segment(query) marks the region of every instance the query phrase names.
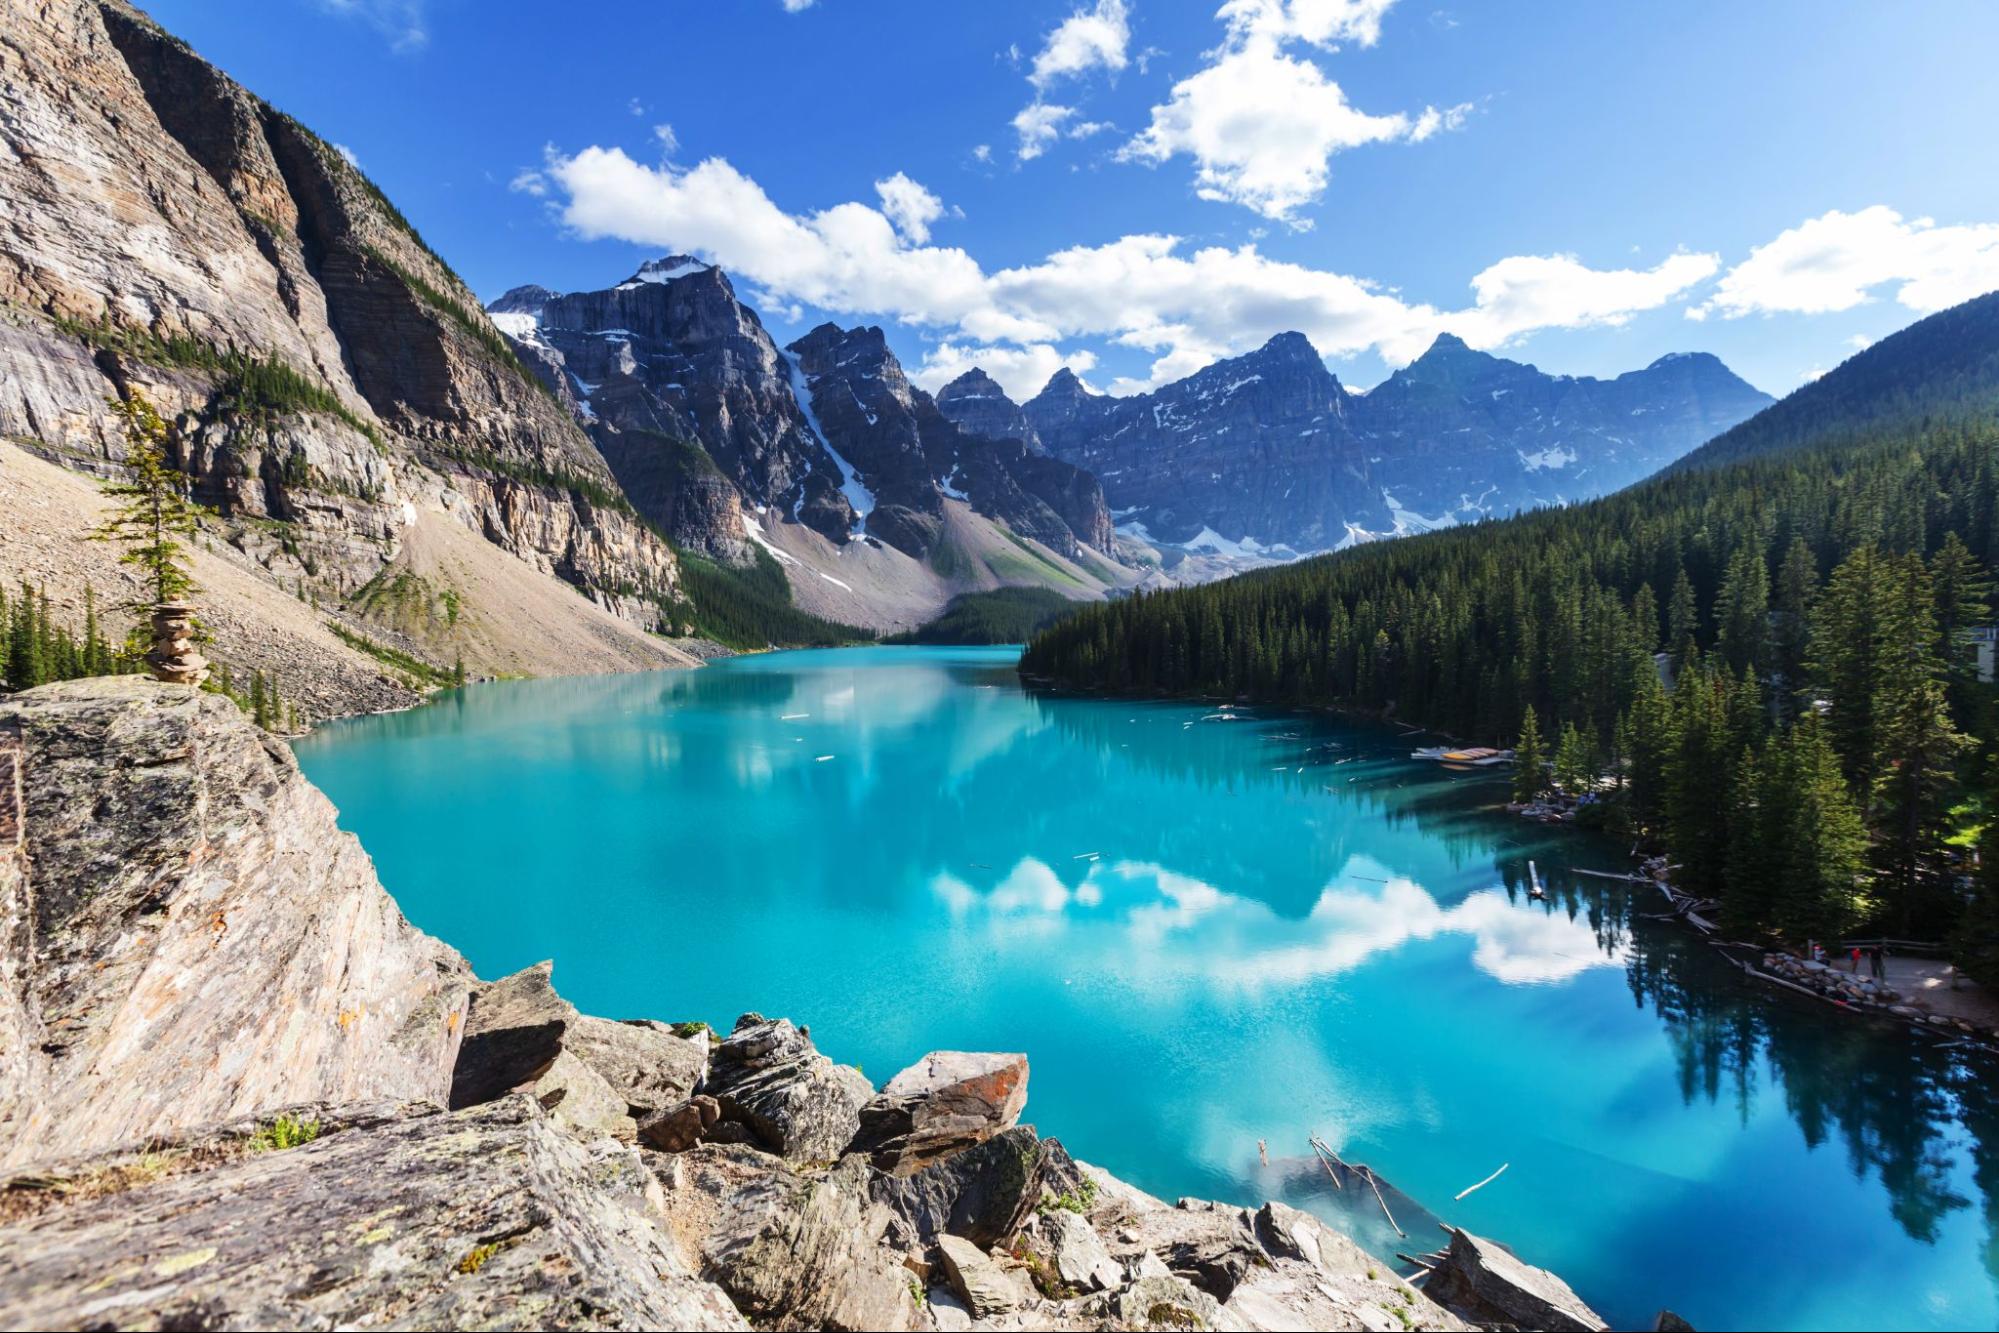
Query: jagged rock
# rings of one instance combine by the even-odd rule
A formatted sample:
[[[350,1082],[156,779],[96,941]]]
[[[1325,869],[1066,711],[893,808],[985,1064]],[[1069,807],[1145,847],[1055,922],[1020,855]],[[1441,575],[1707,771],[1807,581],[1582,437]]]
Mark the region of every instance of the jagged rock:
[[[1027,1096],[1028,1062],[1024,1055],[942,1051],[931,1053],[890,1080],[880,1095],[861,1108],[861,1130],[848,1151],[869,1153],[878,1169],[903,1174],[988,1138],[1017,1123]]]
[[[1142,1277],[1108,1297],[1109,1304],[1126,1326],[1144,1328],[1206,1329],[1216,1327],[1219,1305],[1211,1296],[1178,1277]]]
[[[1503,1324],[1564,1333],[1591,1333],[1609,1326],[1557,1276],[1526,1263],[1495,1242],[1456,1229],[1444,1256],[1425,1285],[1426,1296],[1477,1325]]]
[[[1695,1333],[1694,1326],[1688,1321],[1670,1309],[1661,1309],[1655,1317],[1653,1328],[1655,1333]]]
[[[938,1237],[937,1246],[953,1291],[963,1300],[975,1319],[984,1319],[1009,1312],[1019,1307],[1021,1294],[1018,1287],[986,1252],[973,1242],[958,1236],[948,1234]]]
[[[565,1045],[601,1076],[624,1101],[632,1118],[641,1119],[685,1101],[705,1077],[708,1059],[708,1043],[705,1029],[690,1037],[677,1036],[669,1025],[651,1020],[614,1021],[583,1015],[571,1026]]]
[[[1101,1237],[1084,1216],[1064,1208],[1051,1208],[1034,1216],[1022,1234],[1033,1251],[1040,1257],[1045,1271],[1068,1292],[1089,1292],[1113,1289],[1122,1284],[1126,1271],[1108,1252]]]
[[[639,1122],[638,1138],[645,1146],[664,1153],[679,1153],[695,1147],[720,1121],[720,1106],[713,1097],[698,1095]]]
[[[663,1185],[667,1223],[702,1272],[725,1289],[740,1310],[760,1327],[899,1330],[917,1326],[910,1273],[882,1241],[890,1219],[885,1209],[868,1199],[866,1163],[852,1157],[825,1173],[802,1173],[765,1153],[750,1148],[707,1145],[669,1158],[654,1158],[654,1170]]]
[[[576,1010],[558,995],[552,984],[552,961],[545,961],[475,989],[466,1018],[464,1039],[453,1074],[449,1103],[454,1109],[485,1102],[529,1085],[551,1068],[563,1051],[566,1033],[579,1017]]]
[[[984,370],[974,367],[940,388],[934,396],[939,410],[967,432],[993,440],[1016,440],[1038,454],[1043,444],[1026,414]]]
[[[381,888],[360,845],[337,827],[333,806],[300,775],[289,749],[257,730],[227,698],[134,677],[53,684],[0,700],[0,751],[12,752],[15,788],[0,788],[0,825],[12,824],[18,851],[0,839],[0,944],[14,988],[0,1002],[0,1035],[19,1033],[0,1060],[15,1075],[0,1087],[0,1162],[15,1164],[87,1152],[294,1102],[380,1098],[444,1100],[458,1044],[471,974],[454,951],[411,927]]]
[[[713,1050],[704,1092],[717,1100],[723,1120],[744,1124],[769,1149],[794,1161],[828,1163],[838,1158],[859,1129],[859,1108],[875,1095],[871,1083],[854,1067],[835,1064],[815,1049],[809,1037],[786,1019],[768,1020],[753,1013],[741,1016],[729,1037]]]
[[[632,1150],[586,1145],[557,1129],[531,1098],[516,1096],[452,1114],[421,1106],[321,1112],[318,1137],[302,1146],[259,1149],[255,1123],[162,1145],[145,1154],[79,1165],[55,1199],[37,1183],[0,1182],[0,1216],[30,1188],[45,1206],[0,1228],[0,1319],[15,1328],[90,1325],[231,1328],[355,1326],[740,1329],[748,1327],[718,1288],[694,1276],[656,1223],[657,1187]]]
[[[1042,1144],[1031,1126],[1015,1126],[982,1143],[904,1176],[877,1176],[873,1194],[901,1219],[916,1242],[929,1243],[947,1233],[967,1238],[979,1246],[994,1246],[1022,1226],[1041,1196]]]
[[[1252,1215],[1245,1209],[1185,1198],[1172,1208],[1149,1210],[1135,1215],[1111,1232],[1106,1247],[1114,1258],[1127,1261],[1142,1253],[1154,1254],[1175,1274],[1185,1277],[1219,1300],[1226,1300],[1250,1270],[1267,1262],[1267,1254],[1259,1240]]]

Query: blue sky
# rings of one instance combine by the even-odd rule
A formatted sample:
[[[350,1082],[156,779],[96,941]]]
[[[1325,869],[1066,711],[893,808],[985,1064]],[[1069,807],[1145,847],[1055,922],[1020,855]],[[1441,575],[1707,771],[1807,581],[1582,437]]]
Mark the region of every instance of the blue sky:
[[[1472,3],[1468,0],[1032,0],[1003,4],[937,0],[619,0],[564,6],[508,0],[153,0],[153,14],[245,84],[346,147],[484,298],[530,280],[562,290],[610,285],[648,256],[683,249],[724,263],[783,340],[824,319],[883,324],[919,383],[982,363],[1022,395],[1067,363],[1098,387],[1128,392],[1301,327],[1348,384],[1372,385],[1442,330],[1556,372],[1613,375],[1675,350],[1713,350],[1758,386],[1779,394],[1924,313],[1999,285],[1998,4],[1948,0],[1906,6],[1810,3]]]

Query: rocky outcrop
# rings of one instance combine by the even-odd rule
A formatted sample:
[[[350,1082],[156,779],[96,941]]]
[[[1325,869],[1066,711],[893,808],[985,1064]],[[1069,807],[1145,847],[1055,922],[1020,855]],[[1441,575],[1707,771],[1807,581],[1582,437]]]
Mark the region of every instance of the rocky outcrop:
[[[664,1192],[667,1223],[702,1274],[722,1286],[742,1313],[760,1327],[901,1330],[918,1326],[911,1274],[884,1241],[890,1215],[868,1197],[868,1169],[862,1158],[850,1157],[822,1174],[807,1175],[750,1147],[708,1145],[683,1154],[652,1159]]]
[[[483,1327],[743,1329],[749,1326],[721,1290],[695,1276],[658,1221],[658,1190],[634,1151],[565,1134],[531,1098],[515,1096],[454,1114],[425,1105],[301,1109],[282,1122],[254,1121],[29,1178],[0,1179],[0,1317],[11,1327]]]
[[[768,1020],[755,1013],[741,1016],[730,1035],[714,1048],[702,1091],[718,1103],[722,1120],[745,1125],[762,1145],[782,1157],[803,1162],[830,1162],[840,1157],[859,1130],[859,1108],[873,1097],[875,1090],[857,1068],[836,1064],[816,1050],[809,1036],[786,1019]]]
[[[171,460],[190,477],[195,498],[219,512],[208,526],[301,596],[345,601],[396,564],[418,511],[444,513],[545,574],[564,580],[613,613],[650,627],[679,585],[674,554],[632,513],[602,457],[568,412],[515,357],[467,288],[339,150],[230,80],[123,0],[47,0],[0,39],[0,219],[0,430],[63,466],[107,476],[121,468],[123,445],[105,400],[143,391],[172,423]]]
[[[935,1051],[891,1079],[880,1095],[860,1108],[861,1127],[849,1150],[869,1153],[878,1169],[902,1175],[987,1139],[1017,1123],[1027,1096],[1028,1066],[1025,1055]]]
[[[1455,1229],[1449,1247],[1426,1283],[1426,1293],[1481,1325],[1541,1329],[1561,1333],[1596,1333],[1609,1325],[1583,1302],[1558,1276],[1526,1263],[1495,1242]]]
[[[994,440],[1015,440],[1038,454],[1043,448],[1038,434],[1024,411],[1007,396],[1001,386],[980,368],[974,367],[940,388],[935,395],[937,406],[944,415],[969,433]]]
[[[472,977],[454,952],[409,925],[377,882],[367,857],[282,744],[262,735],[227,698],[134,678],[56,684],[0,700],[0,751],[12,751],[13,791],[0,784],[0,826],[12,825],[15,848],[0,865],[0,909],[15,989],[0,1005],[0,1035],[14,1032],[0,1063],[22,1075],[0,1090],[0,1164],[83,1153],[304,1101],[445,1099]]]

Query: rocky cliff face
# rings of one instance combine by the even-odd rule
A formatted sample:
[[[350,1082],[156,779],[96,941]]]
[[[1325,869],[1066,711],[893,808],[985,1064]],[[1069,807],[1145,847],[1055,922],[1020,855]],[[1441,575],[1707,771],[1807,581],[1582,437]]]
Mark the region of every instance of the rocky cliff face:
[[[409,926],[383,891],[355,838],[338,830],[332,805],[300,776],[288,748],[257,733],[228,699],[129,677],[50,686],[0,702],[0,920],[8,926],[6,988],[0,996],[0,1065],[14,1072],[0,1087],[0,1163],[77,1155],[238,1117],[285,1102],[442,1099],[448,1089],[472,977],[455,953]]]
[[[560,294],[537,287],[514,288],[491,305],[492,314],[520,352],[588,428],[636,505],[685,547],[738,564],[750,553],[741,506],[793,515],[835,541],[847,541],[857,517],[839,487],[840,469],[816,436],[794,393],[793,368],[721,270],[680,255],[648,263],[630,278],[606,290]]]
[[[121,0],[19,0],[0,47],[0,323],[0,430],[70,467],[111,473],[123,455],[105,400],[139,389],[174,422],[173,460],[191,476],[196,497],[222,511],[224,533],[284,582],[342,600],[393,565],[418,510],[448,514],[505,550],[623,616],[650,624],[678,581],[672,553],[634,518],[604,460],[564,408],[514,356],[469,292],[371,183],[330,145],[234,83]]]
[[[1150,1198],[1019,1123],[1029,1092],[1025,1055],[934,1051],[879,1090],[788,1021],[746,1013],[729,1032],[582,1016],[554,991],[548,964],[479,984],[450,949],[408,927],[288,754],[223,702],[184,688],[119,679],[50,686],[12,697],[0,711],[0,1076],[0,1180],[0,1317],[17,1327],[374,1327],[1009,1329],[1473,1327],[1464,1320],[1562,1319],[1545,1327],[1603,1327],[1560,1281],[1485,1242],[1455,1244],[1411,1282],[1307,1212]],[[1464,1300],[1465,1317],[1428,1297],[1417,1282]]]
[[[1095,474],[1128,532],[1197,552],[1247,559],[1282,556],[1604,494],[1636,481],[1770,402],[1708,354],[1673,355],[1610,381],[1545,374],[1534,367],[1473,351],[1455,337],[1443,335],[1425,355],[1364,395],[1344,389],[1303,335],[1291,333],[1152,393],[1119,399],[1092,393],[1066,368],[1029,402],[1016,407],[983,373],[972,371],[939,392],[938,409],[966,426],[1011,433]]]

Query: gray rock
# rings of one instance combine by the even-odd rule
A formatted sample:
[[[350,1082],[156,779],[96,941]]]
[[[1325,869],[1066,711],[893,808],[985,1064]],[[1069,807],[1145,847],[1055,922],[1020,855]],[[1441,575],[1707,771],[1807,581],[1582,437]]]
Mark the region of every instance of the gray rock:
[[[1109,1297],[1109,1304],[1126,1326],[1144,1328],[1206,1329],[1216,1327],[1220,1307],[1213,1297],[1175,1276],[1140,1278]]]
[[[565,1036],[579,1017],[576,1010],[558,995],[552,984],[552,962],[544,961],[497,981],[479,986],[472,995],[463,1041],[453,1073],[449,1104],[455,1109],[489,1101],[532,1083],[552,1067],[564,1049]]]
[[[882,1243],[890,1216],[866,1195],[868,1167],[855,1157],[824,1173],[802,1173],[767,1154],[750,1148],[704,1146],[674,1157],[651,1159],[663,1187],[666,1223],[706,1276],[724,1288],[740,1310],[760,1327],[901,1330],[917,1326],[912,1275]]]
[[[878,1169],[903,1174],[986,1139],[1017,1123],[1027,1097],[1028,1061],[1024,1055],[943,1051],[931,1053],[890,1080],[880,1095],[861,1108],[861,1130],[849,1150],[869,1153]]]
[[[0,979],[0,1040],[12,1036],[0,1061],[0,1165],[72,1156],[300,1101],[445,1099],[472,977],[457,953],[409,925],[376,880],[369,860],[282,744],[263,735],[224,697],[129,677],[50,685],[0,700],[0,749],[15,756],[0,818],[14,833],[0,839]]]
[[[717,1126],[720,1119],[720,1106],[712,1097],[698,1095],[678,1105],[656,1113],[639,1122],[638,1137],[643,1146],[665,1153],[677,1153],[692,1148]]]
[[[1557,1276],[1526,1263],[1498,1243],[1456,1230],[1442,1260],[1424,1286],[1426,1296],[1473,1323],[1484,1325],[1501,1323],[1562,1333],[1593,1333],[1609,1326]]]
[[[1121,1284],[1124,1270],[1111,1256],[1098,1233],[1085,1218],[1066,1209],[1050,1209],[1036,1218],[1037,1228],[1048,1241],[1048,1260],[1055,1277],[1068,1289],[1085,1292],[1110,1289]]]
[[[748,1327],[718,1288],[693,1276],[654,1219],[658,1189],[632,1150],[587,1145],[558,1130],[530,1097],[511,1097],[454,1114],[420,1106],[317,1112],[321,1134],[303,1146],[258,1150],[252,1123],[163,1145],[146,1153],[79,1164],[62,1192],[38,1182],[0,1181],[0,1205],[13,1205],[28,1188],[44,1206],[0,1229],[0,1320],[12,1327],[91,1326],[246,1328],[352,1326],[738,1329]]]
[[[939,1237],[937,1243],[952,1290],[963,1300],[975,1319],[984,1319],[1013,1311],[1021,1304],[1019,1288],[987,1253],[977,1245],[959,1236],[945,1235]]]
[[[566,1047],[604,1078],[624,1101],[635,1120],[682,1103],[692,1095],[705,1076],[708,1060],[708,1044],[705,1030],[686,1038],[677,1036],[669,1025],[650,1020],[611,1021],[583,1014],[572,1026],[566,1038]]]
[[[740,1018],[730,1036],[714,1049],[703,1091],[717,1100],[723,1120],[744,1124],[772,1151],[797,1162],[829,1163],[840,1157],[859,1129],[859,1108],[875,1095],[872,1086],[854,1067],[836,1065],[815,1049],[809,1037],[787,1019],[770,1020],[748,1013]]]
[[[1041,1197],[1041,1144],[1032,1127],[1018,1125],[982,1143],[905,1176],[877,1176],[873,1188],[874,1197],[884,1203],[901,1219],[916,1242],[927,1244],[946,1234],[961,1236],[987,1248],[1012,1235],[1026,1220]]]

